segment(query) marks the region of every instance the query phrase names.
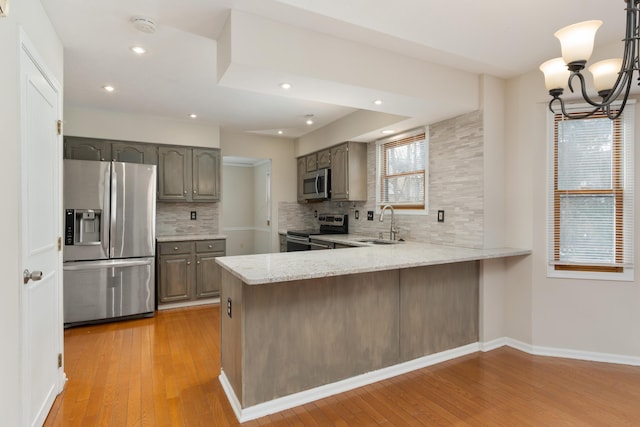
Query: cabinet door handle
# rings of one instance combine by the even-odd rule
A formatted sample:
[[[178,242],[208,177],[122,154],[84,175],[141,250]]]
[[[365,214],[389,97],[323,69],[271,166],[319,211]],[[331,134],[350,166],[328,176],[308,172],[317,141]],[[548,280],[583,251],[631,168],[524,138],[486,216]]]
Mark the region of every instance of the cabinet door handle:
[[[191,265],[191,261],[187,261],[187,265]]]
[[[184,194],[186,195],[187,194],[187,190],[184,190]]]
[[[193,190],[193,194],[196,194],[198,192],[195,190]]]
[[[201,262],[202,261],[197,261],[197,264],[200,264]]]

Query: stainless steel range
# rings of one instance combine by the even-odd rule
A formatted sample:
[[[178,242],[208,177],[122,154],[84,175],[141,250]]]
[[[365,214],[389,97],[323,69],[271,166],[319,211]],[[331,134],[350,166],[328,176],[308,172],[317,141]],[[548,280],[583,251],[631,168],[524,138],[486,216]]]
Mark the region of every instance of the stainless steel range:
[[[348,234],[348,214],[320,214],[318,217],[319,228],[307,230],[289,230],[287,233],[287,252],[326,249],[333,249],[329,243],[315,241],[311,236],[325,234]]]

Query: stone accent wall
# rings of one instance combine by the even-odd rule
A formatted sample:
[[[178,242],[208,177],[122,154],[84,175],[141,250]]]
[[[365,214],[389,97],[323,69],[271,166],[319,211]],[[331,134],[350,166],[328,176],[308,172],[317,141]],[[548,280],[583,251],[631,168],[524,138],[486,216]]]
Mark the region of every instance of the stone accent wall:
[[[429,126],[429,206],[428,215],[396,215],[396,222],[400,231],[399,237],[409,240],[467,247],[479,248],[483,246],[484,231],[483,156],[483,138],[482,111],[477,111],[443,121]],[[283,202],[279,204],[280,214],[278,225],[280,230],[299,228],[311,228],[315,225],[314,212],[323,213],[349,213],[349,233],[378,237],[381,232],[384,238],[389,238],[390,216],[385,214],[384,222],[379,222],[378,215],[374,215],[374,221],[367,221],[367,211],[375,211],[376,157],[376,147],[373,142],[368,148],[368,202],[327,202],[308,204],[300,204],[292,202]],[[437,223],[437,210],[445,210],[445,223]],[[359,220],[355,219],[355,210],[359,211]]]
[[[157,202],[156,209],[156,235],[193,234],[219,234],[219,203],[175,203]],[[197,211],[197,220],[191,220],[190,216],[191,211]]]

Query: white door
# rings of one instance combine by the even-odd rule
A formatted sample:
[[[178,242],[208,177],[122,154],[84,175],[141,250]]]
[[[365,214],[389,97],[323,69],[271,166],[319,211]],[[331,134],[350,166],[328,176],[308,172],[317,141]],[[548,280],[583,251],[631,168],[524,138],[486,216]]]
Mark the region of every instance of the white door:
[[[60,311],[61,253],[58,249],[58,238],[61,234],[60,213],[60,165],[61,161],[60,138],[57,134],[56,126],[59,116],[59,91],[56,84],[51,82],[23,32],[20,70],[21,76],[21,188],[22,205],[21,244],[22,270],[26,276],[21,286],[21,384],[23,425],[38,426],[43,424],[56,396],[61,390],[64,374],[57,360],[62,351],[63,326]]]

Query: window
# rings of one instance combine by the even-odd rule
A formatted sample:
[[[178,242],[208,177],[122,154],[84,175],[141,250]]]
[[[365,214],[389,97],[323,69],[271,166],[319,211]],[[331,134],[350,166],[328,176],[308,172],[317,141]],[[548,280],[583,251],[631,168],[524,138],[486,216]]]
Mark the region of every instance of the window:
[[[632,280],[633,254],[633,136],[634,106],[627,104],[624,113],[616,120],[610,120],[604,115],[595,115],[589,118],[569,120],[558,114],[553,116],[553,131],[550,161],[548,216],[549,231],[548,235],[549,275],[556,277],[573,277]]]
[[[425,129],[421,128],[399,135],[378,141],[377,146],[378,170],[377,189],[377,209],[387,204],[391,205],[405,213],[419,213],[426,214],[427,208],[426,202],[427,198],[427,172],[426,167],[428,160],[428,149]]]

